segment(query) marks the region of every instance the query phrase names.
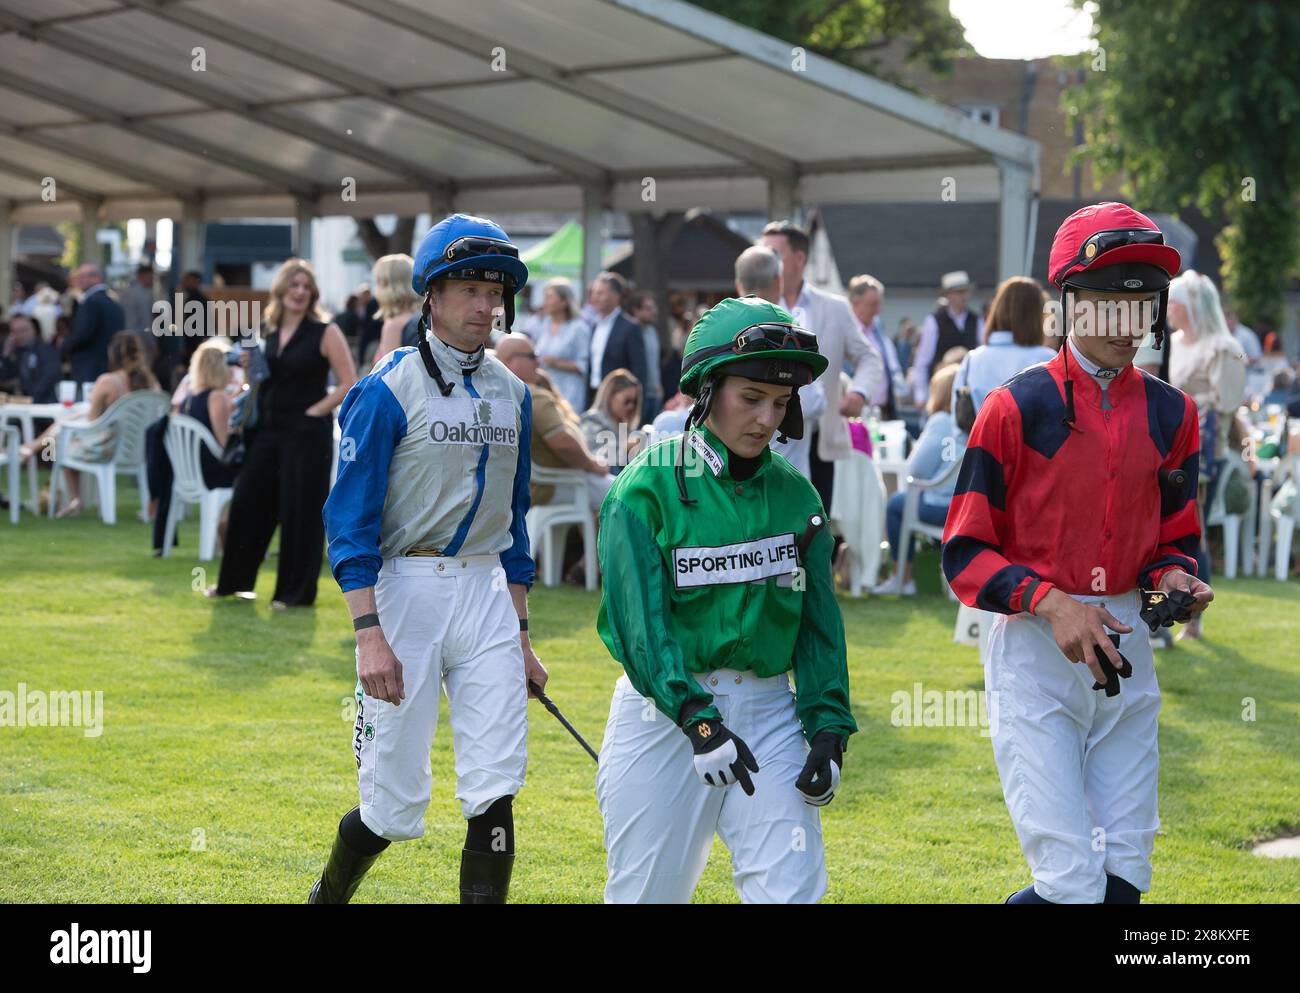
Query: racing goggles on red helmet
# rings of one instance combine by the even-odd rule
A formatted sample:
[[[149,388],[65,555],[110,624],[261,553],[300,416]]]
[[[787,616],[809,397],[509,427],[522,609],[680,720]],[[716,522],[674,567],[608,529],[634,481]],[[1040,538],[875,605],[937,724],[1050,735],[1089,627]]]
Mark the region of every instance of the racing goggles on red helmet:
[[[508,241],[482,236],[464,236],[453,241],[444,249],[443,256],[445,262],[450,263],[487,255],[502,255],[519,258],[519,249]]]
[[[793,325],[765,323],[750,326],[737,333],[729,348],[737,354],[750,354],[772,350],[792,350],[818,352],[818,337],[811,332]]]
[[[1066,268],[1067,273],[1077,266],[1086,266],[1099,256],[1116,248],[1131,245],[1161,245],[1165,244],[1163,234],[1160,230],[1152,228],[1130,228],[1128,229],[1111,229],[1095,232],[1082,242],[1076,256]]]

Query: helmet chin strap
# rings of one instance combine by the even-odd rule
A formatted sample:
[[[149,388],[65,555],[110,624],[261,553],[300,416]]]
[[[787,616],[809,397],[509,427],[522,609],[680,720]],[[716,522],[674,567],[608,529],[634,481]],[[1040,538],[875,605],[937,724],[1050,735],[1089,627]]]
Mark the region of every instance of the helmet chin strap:
[[[685,479],[685,452],[689,435],[696,426],[704,423],[710,413],[714,399],[714,379],[710,377],[704,381],[699,392],[693,403],[684,426],[675,472],[680,502],[684,505],[689,506],[698,503],[697,499],[688,496]]]
[[[684,505],[693,505],[699,501],[688,496],[685,483],[684,453],[687,446],[687,436],[696,426],[704,424],[710,413],[716,396],[715,390],[722,376],[711,376],[704,381],[687,417],[682,435],[683,441],[679,451],[675,472],[679,493],[679,500]],[[785,443],[788,435],[800,440],[804,433],[804,425],[797,387],[792,390],[790,403],[778,431],[778,441]]]
[[[1069,289],[1067,285],[1062,285],[1060,294],[1062,318],[1063,341],[1062,345],[1065,380],[1064,384],[1065,400],[1065,414],[1061,422],[1071,430],[1082,432],[1075,424],[1076,420],[1073,392],[1073,383],[1069,375],[1069,314],[1067,301]]]
[[[442,396],[448,397],[455,385],[446,382],[433,354],[431,340],[431,296],[426,296],[417,333],[417,342],[419,351],[427,372],[434,380]],[[482,344],[475,352],[467,353],[438,338],[439,344],[449,352],[464,374],[469,374],[478,369],[485,354],[485,348]]]
[[[430,343],[429,300],[426,298],[418,327],[417,338],[418,349],[427,373],[433,378],[442,396],[447,398],[453,389],[453,385],[446,382],[438,365],[432,353],[432,348]]]

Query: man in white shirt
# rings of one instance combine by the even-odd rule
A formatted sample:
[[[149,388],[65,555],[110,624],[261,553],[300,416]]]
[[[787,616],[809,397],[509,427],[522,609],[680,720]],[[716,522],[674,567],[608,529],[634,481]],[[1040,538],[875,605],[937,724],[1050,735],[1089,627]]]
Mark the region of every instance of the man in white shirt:
[[[829,514],[834,476],[834,461],[849,457],[853,450],[845,418],[858,416],[882,383],[885,373],[881,356],[858,331],[845,298],[814,288],[803,279],[810,246],[808,234],[790,221],[769,222],[762,233],[762,243],[777,253],[782,263],[783,298],[781,306],[794,316],[796,324],[817,334],[820,353],[828,358],[828,367],[819,379],[825,394],[825,409],[819,421],[811,424],[810,477]],[[852,382],[848,391],[842,394],[840,376],[847,366]]]
[[[780,257],[770,248],[755,245],[742,252],[735,264],[735,283],[738,296],[754,295],[780,306],[782,297],[782,265]],[[770,443],[771,449],[784,457],[806,478],[812,481],[810,462],[811,440],[810,428],[824,412],[826,405],[825,393],[819,379],[799,388],[799,399],[806,427],[802,438],[780,441],[775,436]]]
[[[851,278],[848,287],[848,300],[858,331],[881,355],[885,368],[885,375],[871,398],[871,403],[881,409],[883,420],[893,420],[896,415],[896,391],[901,385],[901,366],[894,341],[881,327],[880,317],[885,289],[881,282],[867,273]]]
[[[979,316],[967,310],[972,285],[965,271],[955,271],[944,274],[941,280],[940,306],[926,318],[923,324],[913,367],[912,389],[914,402],[923,407],[928,399],[931,368],[951,348],[957,346],[972,350],[982,343],[982,322]]]

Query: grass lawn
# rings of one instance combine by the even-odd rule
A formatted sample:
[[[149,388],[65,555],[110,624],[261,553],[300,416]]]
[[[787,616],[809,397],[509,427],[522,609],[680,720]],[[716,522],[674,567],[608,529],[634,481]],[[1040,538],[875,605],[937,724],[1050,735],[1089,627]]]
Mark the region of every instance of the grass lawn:
[[[324,568],[317,608],[276,614],[269,609],[275,559],[262,572],[257,603],[210,603],[197,592],[216,578],[216,563],[196,563],[197,515],[182,525],[182,545],[170,560],[152,559],[147,527],[134,518],[135,491],[123,486],[117,527],[103,527],[91,510],[76,521],[0,521],[0,690],[102,690],[103,734],[90,738],[78,727],[0,727],[0,900],[47,902],[302,902],[325,858],[339,817],[357,801],[350,703],[355,679],[351,629],[343,600]],[[855,711],[862,732],[851,741],[842,788],[824,814],[832,902],[995,902],[1030,881],[1001,794],[989,740],[975,727],[894,727],[889,720],[895,691],[983,689],[977,654],[950,641],[956,607],[937,593],[935,551],[918,557],[922,597],[843,599]],[[1163,691],[1160,831],[1151,900],[1161,902],[1298,902],[1300,860],[1256,858],[1251,843],[1300,826],[1300,587],[1252,578],[1218,583],[1204,643],[1156,654]],[[529,781],[515,804],[518,844],[512,899],[541,902],[599,901],[605,879],[601,823],[594,797],[594,763],[538,705],[531,704]],[[618,668],[595,635],[596,593],[536,588],[531,633],[551,676],[550,693],[573,723],[598,745]],[[357,901],[454,901],[464,828],[454,792],[446,700],[433,753],[434,790],[424,839],[391,847],[363,883]],[[719,843],[695,898],[700,902],[735,902],[725,850]],[[1242,719],[1245,700],[1254,701],[1254,720]]]

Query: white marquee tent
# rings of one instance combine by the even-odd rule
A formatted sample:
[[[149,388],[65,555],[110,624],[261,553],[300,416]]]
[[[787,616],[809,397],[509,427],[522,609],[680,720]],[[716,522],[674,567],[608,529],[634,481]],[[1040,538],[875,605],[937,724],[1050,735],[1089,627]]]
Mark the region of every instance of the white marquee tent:
[[[185,252],[197,251],[197,223],[218,217],[296,217],[300,252],[310,256],[310,218],[322,216],[537,210],[575,211],[598,233],[602,210],[763,209],[782,217],[802,203],[941,199],[998,201],[1000,205],[999,273],[1024,273],[1038,185],[1038,145],[1021,136],[974,121],[957,112],[677,0],[290,0],[0,0],[0,272],[9,280],[13,224],[111,220],[170,217],[181,221]],[[599,237],[588,237],[586,271],[593,273],[600,255]]]

